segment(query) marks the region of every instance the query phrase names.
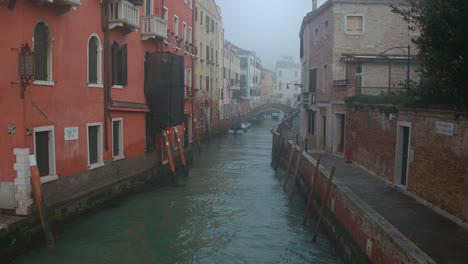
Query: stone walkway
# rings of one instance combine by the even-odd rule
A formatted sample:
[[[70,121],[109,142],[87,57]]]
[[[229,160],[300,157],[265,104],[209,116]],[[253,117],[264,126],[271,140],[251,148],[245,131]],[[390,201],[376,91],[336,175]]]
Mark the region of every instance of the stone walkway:
[[[343,159],[332,155],[323,155],[321,160],[321,165],[327,168],[335,165],[335,177],[345,184],[357,195],[375,210],[410,240],[438,263],[445,264],[464,264],[468,263],[468,231],[460,226],[435,212],[431,209],[421,204],[411,197],[403,193],[384,181],[353,164],[346,164]],[[316,159],[319,154],[310,154]]]

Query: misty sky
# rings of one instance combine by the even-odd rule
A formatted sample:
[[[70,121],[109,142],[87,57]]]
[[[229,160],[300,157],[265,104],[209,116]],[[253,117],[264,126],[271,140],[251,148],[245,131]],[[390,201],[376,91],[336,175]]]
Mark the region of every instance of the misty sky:
[[[246,50],[253,50],[260,56],[265,67],[274,70],[276,60],[282,55],[293,56],[296,62],[299,62],[299,33],[302,20],[305,15],[312,10],[312,0],[216,0],[217,4],[221,7],[223,24],[225,31],[225,39]],[[318,0],[319,7],[326,0]]]

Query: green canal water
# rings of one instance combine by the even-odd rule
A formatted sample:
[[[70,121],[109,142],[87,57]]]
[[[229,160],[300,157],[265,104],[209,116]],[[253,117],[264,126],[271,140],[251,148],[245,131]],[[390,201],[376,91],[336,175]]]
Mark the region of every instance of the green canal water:
[[[53,264],[58,263],[212,263],[343,263],[338,254],[324,233],[320,233],[316,243],[311,243],[314,225],[310,220],[307,226],[301,225],[305,204],[301,196],[296,194],[292,201],[283,193],[281,183],[282,172],[275,173],[271,166],[271,136],[270,129],[274,121],[266,120],[259,124],[255,125],[242,136],[227,135],[205,143],[201,154],[196,153],[189,176],[180,187],[165,187],[146,191],[118,201],[111,206],[81,217],[71,222],[56,235],[56,250],[51,253],[47,252],[44,246],[35,248],[15,259],[13,263]]]

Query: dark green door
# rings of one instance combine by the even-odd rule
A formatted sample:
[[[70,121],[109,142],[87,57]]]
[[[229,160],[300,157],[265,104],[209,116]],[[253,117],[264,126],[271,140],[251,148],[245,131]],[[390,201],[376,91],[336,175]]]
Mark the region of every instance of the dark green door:
[[[36,146],[35,153],[40,176],[45,176],[49,175],[50,171],[49,160],[49,131],[46,131],[42,132],[38,132],[34,135],[36,135],[36,143],[35,141]]]

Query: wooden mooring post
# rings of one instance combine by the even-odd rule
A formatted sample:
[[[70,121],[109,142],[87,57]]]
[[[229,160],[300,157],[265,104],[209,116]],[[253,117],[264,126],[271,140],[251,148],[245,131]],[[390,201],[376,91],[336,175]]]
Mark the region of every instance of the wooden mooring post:
[[[46,241],[47,250],[51,251],[55,249],[55,244],[53,235],[48,216],[46,204],[44,199],[42,195],[42,185],[40,181],[40,176],[35,155],[29,155],[30,168],[32,184],[36,206],[38,210],[40,218]]]
[[[164,143],[167,156],[169,164],[172,177],[171,178],[174,184],[177,184],[177,177],[176,173],[173,159],[169,141],[168,136],[168,135],[164,129],[163,133]],[[169,129],[168,132],[170,131]]]
[[[178,134],[178,130],[177,127],[174,126],[173,128],[175,136],[175,138],[177,142],[179,157],[181,161],[182,166],[184,171],[184,176],[187,177],[188,175],[188,170],[186,162],[184,150],[183,145]]]
[[[284,178],[283,183],[283,191],[285,191],[287,186],[290,174],[290,170],[292,163],[293,157],[294,155],[295,145],[293,144],[289,155],[287,167]]]
[[[319,169],[321,160],[321,156],[319,156],[317,160],[316,166],[312,177],[310,182],[311,182],[310,190],[307,205],[305,211],[303,222],[303,225],[306,225],[307,220],[311,204],[313,196],[313,194],[315,186],[319,173],[320,170]]]
[[[296,162],[293,176],[291,184],[289,187],[289,196],[291,199],[294,193],[294,190],[296,183],[299,169],[302,158],[302,151],[299,147],[299,149],[297,152]]]
[[[319,215],[316,226],[312,242],[316,242],[316,240],[318,233],[324,209],[326,205],[328,198],[335,170],[335,167],[332,167],[331,170],[329,178],[328,183],[327,189],[325,197],[322,201],[322,205],[321,206]]]
[[[197,119],[194,119],[195,127],[195,132],[197,144],[199,152],[201,152],[201,144],[199,130],[198,124],[196,120]]]

